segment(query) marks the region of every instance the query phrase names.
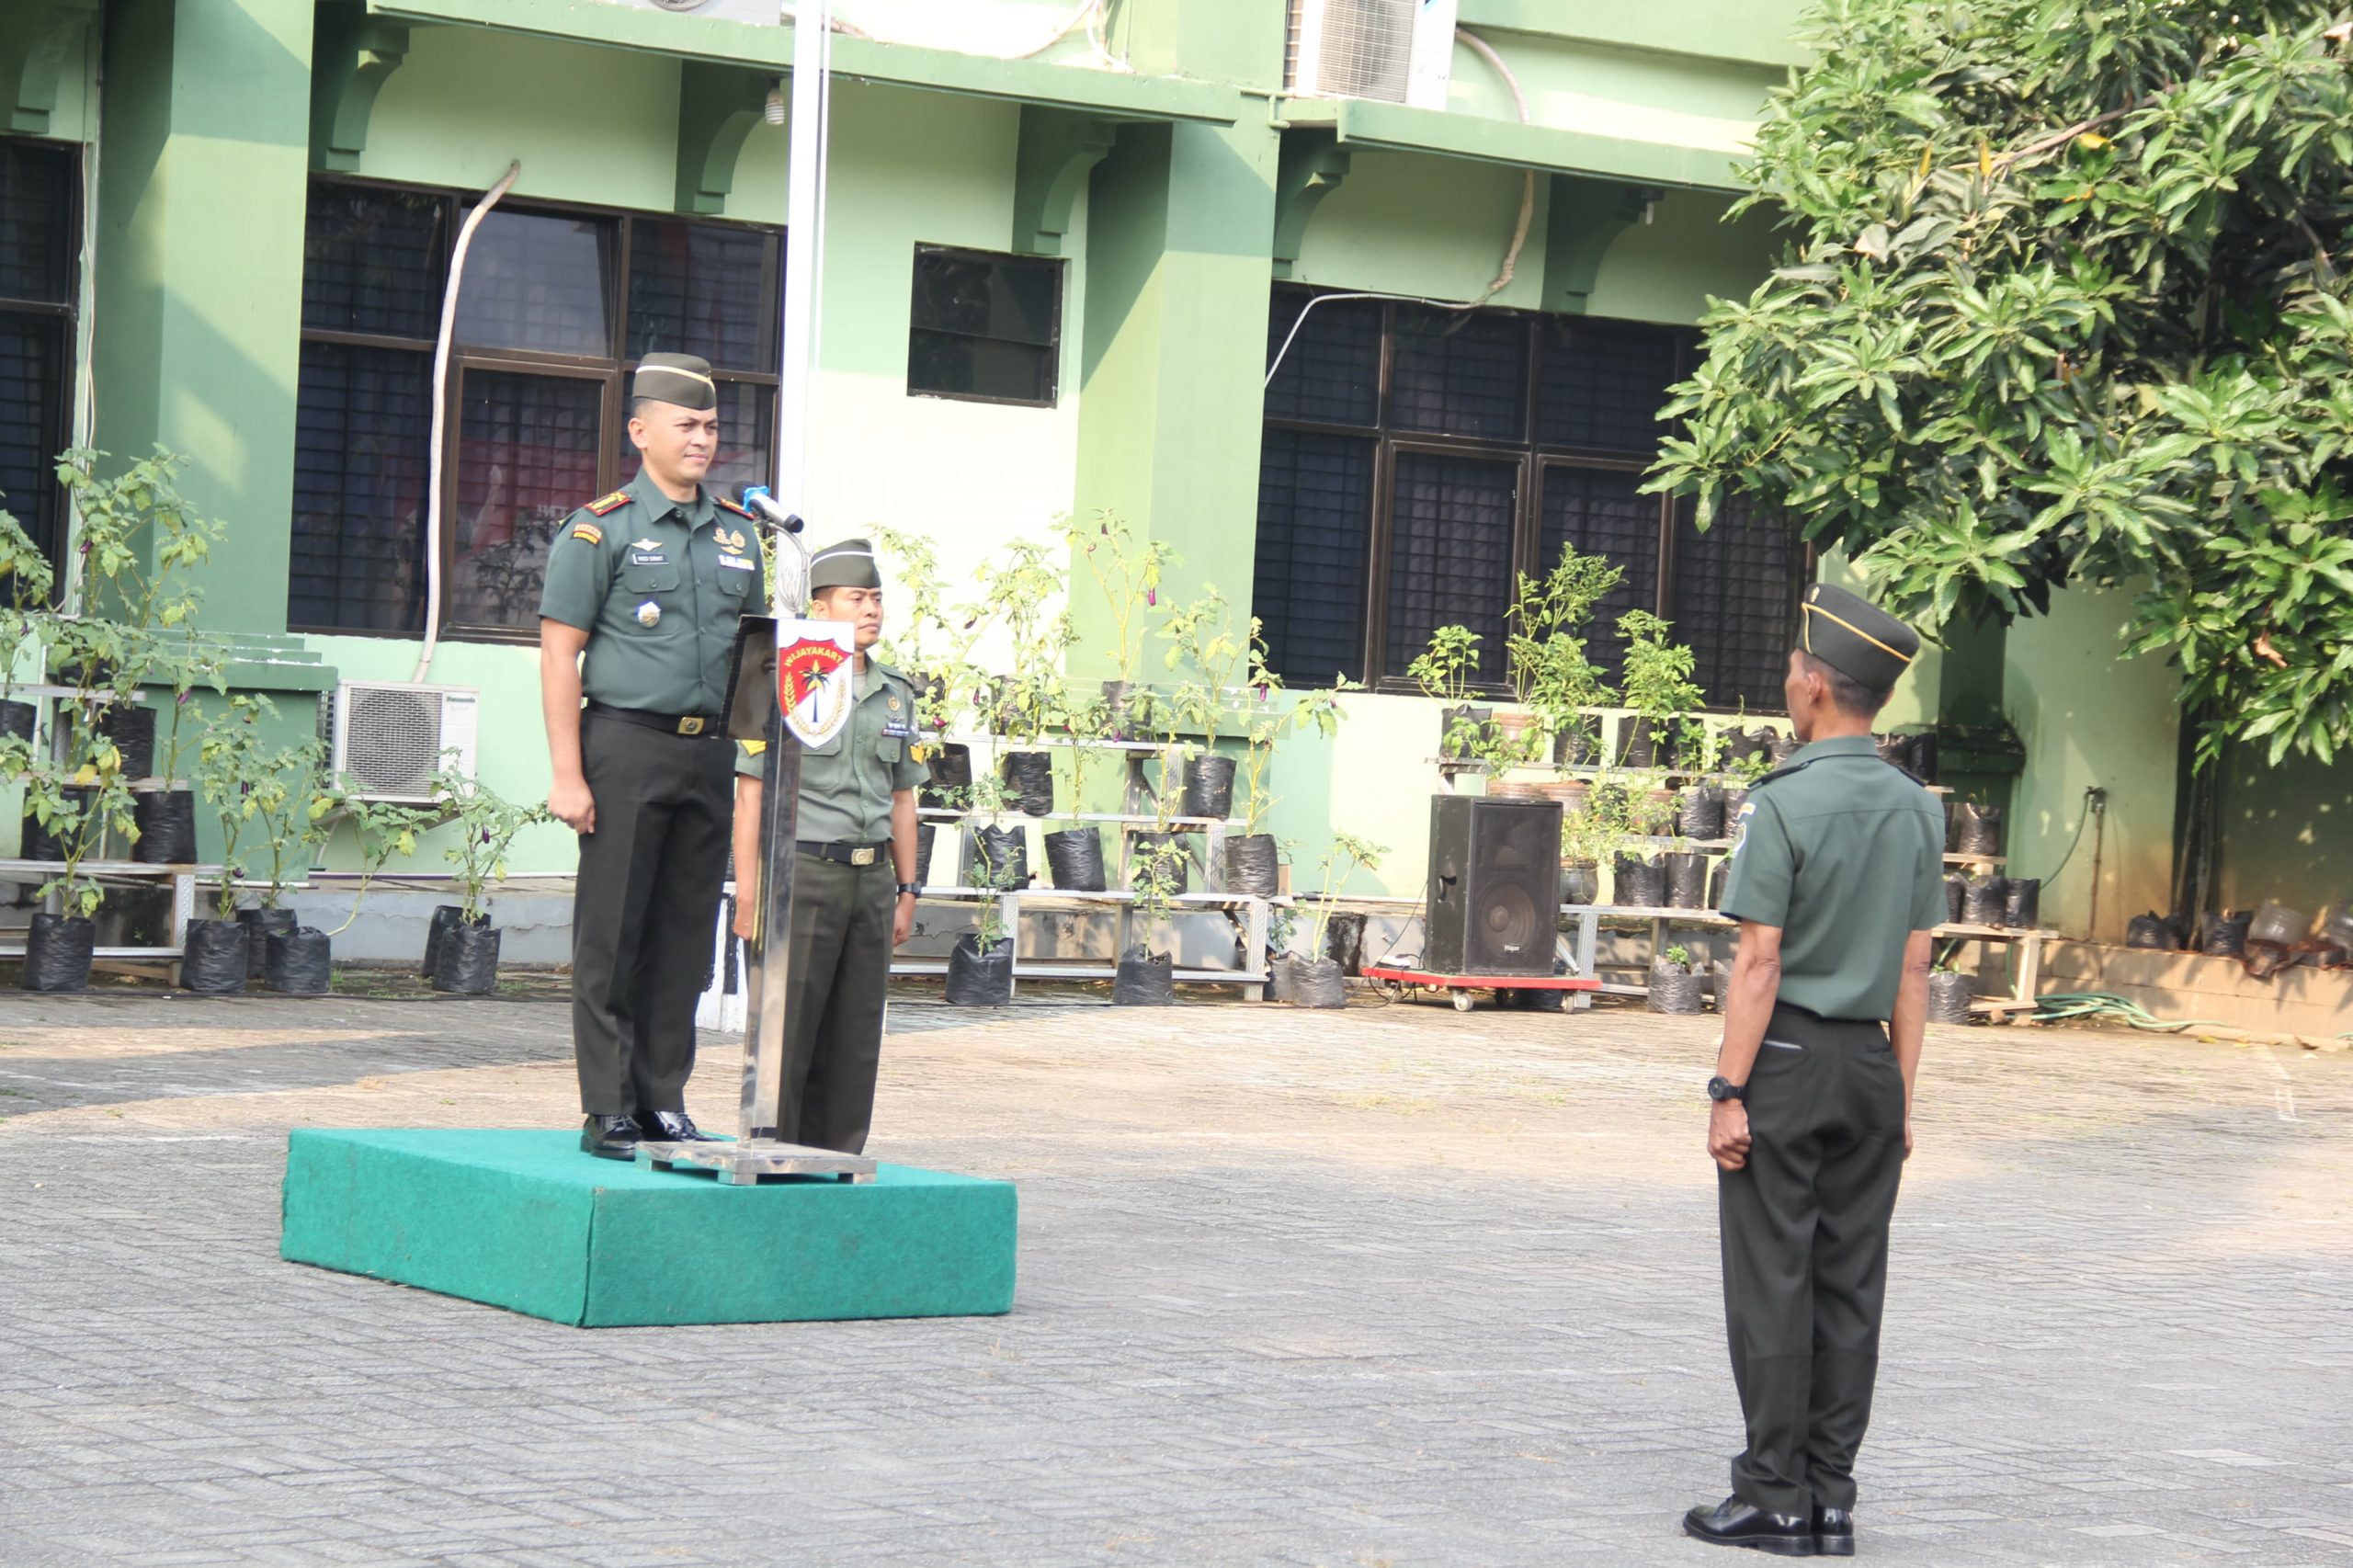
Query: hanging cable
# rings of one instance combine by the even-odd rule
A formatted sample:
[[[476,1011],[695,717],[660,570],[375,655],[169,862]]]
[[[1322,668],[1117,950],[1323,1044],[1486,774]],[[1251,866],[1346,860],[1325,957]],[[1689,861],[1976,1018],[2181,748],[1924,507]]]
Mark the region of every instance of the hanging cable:
[[[464,218],[453,249],[436,345],[426,505],[426,555],[427,589],[423,647],[411,681],[421,684],[426,677],[438,646],[443,593],[441,560],[443,473],[447,446],[445,438],[449,364],[464,265],[472,236],[484,217],[512,187],[520,175],[520,159],[515,159],[505,175]]]
[[[1513,233],[1495,278],[1472,301],[1451,301],[1416,295],[1373,290],[1320,294],[1308,300],[1270,362],[1262,386],[1270,384],[1311,311],[1323,304],[1347,301],[1376,300],[1416,303],[1449,312],[1467,312],[1479,309],[1512,282],[1532,225],[1536,187],[1534,170],[1524,170],[1522,197]],[[1505,81],[1522,125],[1531,123],[1528,104],[1519,82],[1501,55],[1477,35],[1458,27],[1455,37],[1487,62]]]

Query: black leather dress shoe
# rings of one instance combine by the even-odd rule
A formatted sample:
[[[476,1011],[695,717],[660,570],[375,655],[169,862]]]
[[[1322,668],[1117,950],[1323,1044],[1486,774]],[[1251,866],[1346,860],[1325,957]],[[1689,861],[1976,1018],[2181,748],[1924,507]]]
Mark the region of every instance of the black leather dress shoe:
[[[1855,1552],[1855,1540],[1852,1517],[1848,1509],[1818,1507],[1813,1509],[1812,1519],[1815,1554],[1824,1556],[1852,1556]]]
[[[621,1161],[634,1161],[641,1134],[636,1119],[624,1115],[591,1115],[585,1118],[581,1141],[582,1149],[595,1156]]]
[[[711,1135],[702,1132],[684,1111],[676,1112],[659,1111],[639,1114],[637,1121],[642,1138],[648,1142],[699,1142],[715,1141]]]
[[[1815,1546],[1812,1522],[1807,1517],[1764,1512],[1734,1496],[1713,1507],[1695,1507],[1687,1514],[1683,1528],[1687,1534],[1709,1543],[1754,1549],[1771,1554],[1798,1557],[1814,1555]]]

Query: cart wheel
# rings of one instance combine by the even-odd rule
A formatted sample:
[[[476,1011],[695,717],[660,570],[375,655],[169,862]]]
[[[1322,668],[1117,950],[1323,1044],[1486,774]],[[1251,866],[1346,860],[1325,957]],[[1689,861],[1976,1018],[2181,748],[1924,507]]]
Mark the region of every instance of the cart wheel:
[[[1452,993],[1452,1002],[1455,1010],[1460,1013],[1468,1013],[1472,1010],[1474,1004],[1471,991],[1466,988],[1456,988]]]

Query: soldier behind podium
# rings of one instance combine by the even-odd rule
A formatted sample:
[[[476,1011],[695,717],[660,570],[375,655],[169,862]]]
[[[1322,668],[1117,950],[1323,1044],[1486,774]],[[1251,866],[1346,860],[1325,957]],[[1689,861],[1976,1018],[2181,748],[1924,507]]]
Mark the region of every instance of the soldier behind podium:
[[[915,789],[926,771],[915,758],[915,692],[904,676],[870,656],[883,626],[882,582],[869,541],[852,538],[817,552],[811,561],[812,615],[854,626],[856,699],[849,719],[829,742],[802,751],[797,816],[780,1141],[849,1153],[861,1153],[871,1124],[891,954],[911,933],[918,892]],[[735,801],[736,933],[751,940],[764,903],[759,893],[763,759],[756,743],[739,747]]]
[[[1870,725],[1920,646],[1913,630],[1842,588],[1809,587],[1784,689],[1801,751],[1754,787],[1739,823],[1721,911],[1740,924],[1706,1146],[1718,1167],[1722,1258],[1730,1358],[1745,1420],[1747,1449],[1732,1462],[1732,1497],[1687,1515],[1685,1531],[1705,1541],[1796,1556],[1853,1553],[1854,1463],[1870,1415],[1877,1367],[1890,1221],[1910,1140],[1909,1113],[1925,1028],[1932,928],[1943,918],[1941,811],[1927,790],[1875,754]]]
[[[691,1142],[705,1138],[684,1111],[683,1092],[694,1061],[696,1000],[708,969],[727,850],[732,752],[722,718],[732,650],[744,610],[759,605],[760,559],[752,515],[701,484],[718,445],[717,396],[707,362],[686,355],[648,354],[634,375],[628,431],[643,464],[630,484],[584,506],[564,522],[551,550],[540,608],[542,697],[552,768],[550,810],[580,835],[573,937],[573,1022],[586,1153],[613,1159],[633,1159],[640,1138]]]

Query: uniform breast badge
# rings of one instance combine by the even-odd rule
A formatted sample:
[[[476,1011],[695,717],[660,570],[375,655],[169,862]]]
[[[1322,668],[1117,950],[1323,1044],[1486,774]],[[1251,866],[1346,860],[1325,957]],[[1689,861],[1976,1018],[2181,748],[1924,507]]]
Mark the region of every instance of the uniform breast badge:
[[[652,600],[647,600],[638,606],[634,616],[641,625],[650,629],[657,625],[662,618],[662,609],[659,604]]]

